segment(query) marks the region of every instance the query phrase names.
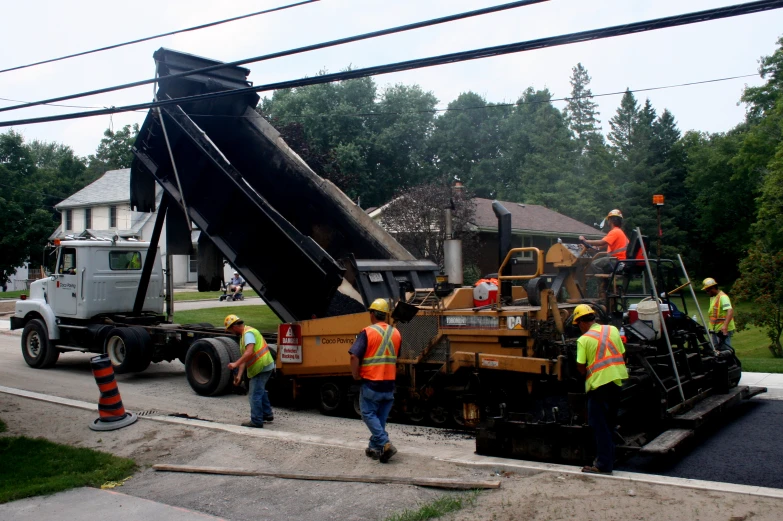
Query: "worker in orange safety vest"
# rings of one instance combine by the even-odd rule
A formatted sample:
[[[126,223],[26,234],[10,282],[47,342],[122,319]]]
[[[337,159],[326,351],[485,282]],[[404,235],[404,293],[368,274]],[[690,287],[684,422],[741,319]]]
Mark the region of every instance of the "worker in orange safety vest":
[[[613,469],[615,448],[613,436],[616,425],[616,418],[619,405],[622,381],[629,378],[623,355],[625,350],[618,328],[610,325],[602,325],[595,323],[595,312],[588,304],[580,304],[575,308],[572,321],[579,327],[582,335],[577,342],[577,369],[586,377],[585,384],[588,407],[588,423],[593,430],[596,444],[596,457],[593,464],[582,468],[583,473],[611,474]]]
[[[362,382],[360,390],[360,405],[362,418],[371,433],[369,444],[365,451],[365,455],[386,464],[397,451],[391,443],[385,428],[388,416],[393,404],[396,374],[396,362],[401,343],[401,336],[398,330],[388,324],[389,304],[385,299],[378,298],[369,307],[371,325],[363,329],[349,350],[353,378]]]
[[[619,209],[613,209],[608,213],[607,218],[611,228],[604,238],[596,240],[588,240],[583,236],[579,237],[580,241],[586,245],[602,249],[606,249],[607,256],[596,259],[591,265],[591,269],[597,273],[611,273],[618,262],[626,259],[626,251],[629,241],[626,235],[622,230],[623,216]]]

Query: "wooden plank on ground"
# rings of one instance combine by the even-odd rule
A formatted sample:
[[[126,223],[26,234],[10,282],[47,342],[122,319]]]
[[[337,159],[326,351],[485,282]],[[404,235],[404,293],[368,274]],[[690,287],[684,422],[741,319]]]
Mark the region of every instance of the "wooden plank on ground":
[[[687,429],[669,429],[661,434],[649,443],[643,446],[640,451],[641,453],[652,454],[666,454],[676,449],[678,445],[693,435],[694,431]]]
[[[160,471],[246,476],[260,476],[287,479],[326,481],[355,482],[387,484],[395,484],[414,485],[426,487],[462,490],[485,489],[495,489],[500,488],[500,480],[467,480],[448,478],[407,477],[381,476],[295,473],[285,472],[259,471],[220,467],[210,467],[183,465],[155,464],[152,469]]]

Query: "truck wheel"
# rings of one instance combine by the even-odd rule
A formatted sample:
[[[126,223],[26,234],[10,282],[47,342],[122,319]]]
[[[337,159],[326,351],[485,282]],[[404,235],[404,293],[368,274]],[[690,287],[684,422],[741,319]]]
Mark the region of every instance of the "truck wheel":
[[[131,326],[126,329],[130,330],[136,335],[139,347],[138,352],[132,371],[137,372],[141,372],[147,369],[151,362],[153,353],[152,340],[147,330],[141,327],[135,326]]]
[[[337,382],[329,380],[322,383],[319,388],[319,409],[322,414],[331,416],[339,414],[342,410],[345,404],[347,396],[346,390]]]
[[[135,371],[141,357],[141,341],[132,327],[123,327],[121,328],[116,328],[107,336],[104,352],[109,356],[116,374],[123,374]]]
[[[45,368],[52,367],[56,362],[59,356],[59,351],[52,346],[48,338],[48,332],[45,323],[39,319],[31,319],[25,326],[23,330],[21,344],[23,356],[25,361],[30,367],[37,368]]]
[[[187,379],[192,389],[197,393],[203,396],[211,396],[223,394],[231,382],[231,372],[226,365],[230,362],[229,349],[220,341],[216,338],[203,338],[192,343],[187,353],[185,363]]]
[[[241,351],[239,346],[236,341],[231,338],[225,337],[216,337],[215,339],[224,345],[228,351],[229,357],[229,362],[234,362],[238,360],[241,356]]]

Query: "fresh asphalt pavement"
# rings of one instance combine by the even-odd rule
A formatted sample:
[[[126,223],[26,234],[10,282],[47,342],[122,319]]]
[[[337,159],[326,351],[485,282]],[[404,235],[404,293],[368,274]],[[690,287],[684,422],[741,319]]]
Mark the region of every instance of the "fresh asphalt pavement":
[[[736,406],[714,425],[701,432],[690,447],[667,458],[645,458],[637,456],[621,463],[617,469],[670,476],[775,488],[783,488],[783,444],[779,443],[780,431],[783,424],[783,375],[744,374],[742,384],[767,386],[770,392]],[[123,392],[123,398],[138,410],[152,409],[177,412],[235,424],[244,420],[246,398],[238,396],[215,398],[195,396],[187,385],[182,364],[174,363],[153,364],[145,373],[118,376]],[[48,371],[32,370],[25,365],[19,351],[19,335],[7,331],[0,335],[0,381],[3,385],[75,399],[94,400],[95,387],[89,372],[88,355],[72,354],[63,355],[57,367]],[[317,432],[323,428],[338,429],[343,437],[362,440],[364,433],[359,422],[337,418],[325,418],[312,411],[289,411],[281,408],[282,417],[290,417],[303,432]],[[445,443],[470,451],[470,441],[446,440],[434,435],[436,444]],[[399,435],[410,428],[400,426]],[[226,409],[227,401],[233,406]]]

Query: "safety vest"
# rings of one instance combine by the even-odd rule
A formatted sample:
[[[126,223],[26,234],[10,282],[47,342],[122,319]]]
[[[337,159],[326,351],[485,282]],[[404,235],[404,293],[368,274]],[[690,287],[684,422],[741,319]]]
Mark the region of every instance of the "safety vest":
[[[595,353],[595,359],[591,362],[587,360],[586,392],[611,382],[626,379],[628,375],[623,356],[624,348],[621,341],[618,346],[611,338],[612,326],[601,325],[599,330],[591,329],[582,335],[598,342]]]
[[[719,331],[722,327],[725,321],[726,317],[725,311],[721,309],[721,301],[724,296],[728,297],[723,291],[719,291],[715,296],[711,298],[711,306],[709,316],[709,321],[712,331]],[[735,328],[733,318],[726,329],[733,331]]]
[[[615,229],[619,229],[619,235],[621,235],[623,240],[623,244],[613,250],[607,252],[607,254],[613,256],[619,260],[623,260],[626,259],[626,252],[629,241],[626,235],[619,228],[615,228],[610,231],[610,235]]]
[[[396,361],[401,342],[401,335],[395,328],[381,322],[367,327],[363,330],[367,337],[367,348],[360,369],[360,375],[362,379],[376,381],[394,381],[396,377]]]
[[[274,360],[267,344],[263,337],[257,329],[246,326],[241,337],[240,347],[243,354],[246,348],[245,337],[245,333],[250,332],[254,335],[255,340],[254,345],[254,354],[246,365],[248,378],[252,378],[261,372],[263,368],[274,362]]]

